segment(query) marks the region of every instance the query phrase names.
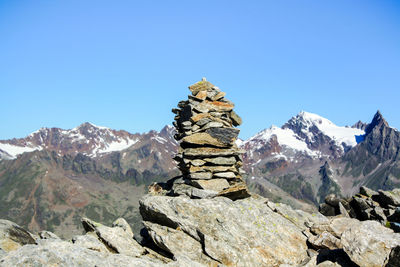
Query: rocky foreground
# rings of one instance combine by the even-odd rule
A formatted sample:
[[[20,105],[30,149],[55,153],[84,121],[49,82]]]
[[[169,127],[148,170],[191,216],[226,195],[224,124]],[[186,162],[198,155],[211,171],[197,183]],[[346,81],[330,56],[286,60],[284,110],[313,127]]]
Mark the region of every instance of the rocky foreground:
[[[86,233],[74,237],[70,240],[62,240],[52,233],[43,231],[36,234],[30,233],[10,221],[0,220],[0,266],[166,266],[394,266],[400,266],[400,234],[374,220],[361,221],[340,215],[326,217],[319,213],[312,214],[293,209],[286,205],[272,202],[256,195],[247,198],[234,201],[226,197],[195,199],[185,196],[172,196],[149,194],[140,200],[140,209],[143,220],[144,227],[141,233],[142,237],[140,241],[133,234],[129,225],[121,218],[117,219],[112,226],[106,226],[86,218],[81,219]]]

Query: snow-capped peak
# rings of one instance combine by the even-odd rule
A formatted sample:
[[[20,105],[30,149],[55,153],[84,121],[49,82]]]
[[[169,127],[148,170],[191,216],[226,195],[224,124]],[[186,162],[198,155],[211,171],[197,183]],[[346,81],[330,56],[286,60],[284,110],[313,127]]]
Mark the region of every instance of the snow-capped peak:
[[[299,153],[311,157],[336,157],[341,155],[362,140],[365,133],[362,129],[338,126],[329,120],[316,114],[308,112],[302,111],[293,117],[281,127],[273,126],[260,132],[249,139],[240,144],[240,146],[250,152],[250,155],[254,155],[254,152],[259,151],[259,153],[279,153],[288,154]],[[294,158],[292,155],[288,158]]]
[[[293,130],[286,128],[280,128],[274,125],[269,128],[262,131],[257,134],[244,142],[243,142],[242,146],[253,143],[250,149],[259,149],[271,140],[272,137],[275,136],[279,145],[297,151],[302,152],[308,155],[312,156],[316,156],[318,154],[307,147],[307,143],[298,136]]]
[[[289,128],[293,130],[300,136],[307,137],[308,141],[314,141],[317,134],[320,134],[315,130],[318,129],[323,135],[327,136],[335,142],[339,147],[343,147],[343,145],[349,147],[354,147],[358,142],[362,140],[361,136],[365,135],[365,131],[361,129],[346,127],[337,126],[329,120],[320,116],[316,114],[303,111],[301,111],[298,115],[290,119],[282,128]]]
[[[94,157],[108,152],[119,151],[126,149],[138,142],[139,135],[131,134],[125,131],[119,131],[113,130],[107,127],[98,126],[91,123],[86,122],[72,129],[66,130],[58,128],[42,128],[32,133],[25,138],[0,141],[1,158],[6,159],[14,159],[20,154],[37,150],[47,149],[55,151],[61,155],[71,153],[82,153]]]

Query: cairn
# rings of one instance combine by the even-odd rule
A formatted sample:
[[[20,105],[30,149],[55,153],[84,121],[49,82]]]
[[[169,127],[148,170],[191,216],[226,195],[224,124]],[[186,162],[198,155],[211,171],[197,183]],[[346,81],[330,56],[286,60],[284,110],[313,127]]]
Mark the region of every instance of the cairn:
[[[174,158],[178,163],[178,167],[182,173],[184,183],[198,189],[220,196],[224,196],[234,199],[244,198],[249,196],[246,184],[242,181],[242,155],[244,151],[240,150],[235,143],[240,130],[234,127],[239,126],[242,122],[241,118],[233,111],[234,104],[225,98],[225,93],[204,78],[201,81],[189,86],[191,93],[186,101],[180,101],[177,108],[172,109],[172,112],[176,114],[174,124],[177,131],[175,139],[180,142],[180,148],[178,153]]]

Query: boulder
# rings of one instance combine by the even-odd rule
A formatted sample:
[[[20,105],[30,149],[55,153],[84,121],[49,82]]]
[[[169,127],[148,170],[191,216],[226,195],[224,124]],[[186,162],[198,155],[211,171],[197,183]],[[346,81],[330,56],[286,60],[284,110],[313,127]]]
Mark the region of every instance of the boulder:
[[[335,207],[332,206],[326,203],[321,203],[323,204],[320,204],[319,208],[319,212],[324,215],[327,216],[335,216],[336,214]]]
[[[343,249],[353,262],[360,266],[371,267],[385,266],[389,259],[389,256],[392,251],[392,249],[400,245],[400,234],[393,233],[393,230],[387,228],[375,221],[364,221],[353,225],[345,230],[341,236],[341,241],[343,245]]]
[[[201,244],[202,251],[212,259],[225,265],[240,266],[276,266],[280,264],[288,264],[297,265],[308,257],[306,251],[306,237],[302,234],[301,229],[290,221],[268,208],[265,199],[248,198],[234,201],[225,198],[217,197],[213,199],[190,199],[183,197],[151,196],[147,195],[140,200],[140,211],[144,220],[162,226],[181,231]],[[177,240],[168,240],[178,247],[173,248],[183,254],[194,252],[193,245],[188,248]],[[152,225],[148,224],[149,230],[152,231]],[[160,250],[165,245],[159,244]],[[154,228],[154,232],[161,231]]]
[[[379,194],[380,195],[375,198],[378,203],[383,207],[388,207],[389,205],[396,206],[400,206],[400,189],[395,189],[391,191],[387,191],[379,190],[378,192]]]
[[[179,260],[183,258],[188,258],[193,263],[203,264],[209,266],[217,266],[219,263],[204,253],[200,242],[199,242],[179,229],[173,229],[169,227],[156,224],[149,222],[144,222],[144,226],[145,226],[152,241],[158,247],[165,252],[172,254],[175,260]],[[183,246],[186,250],[181,250]]]
[[[360,194],[364,195],[364,196],[372,198],[374,196],[378,196],[379,194],[379,193],[364,186],[361,186],[360,189]]]
[[[118,218],[113,222],[112,227],[119,227],[123,229],[127,234],[129,237],[133,238],[134,236],[133,232],[130,226],[124,218]]]
[[[15,250],[24,245],[29,244],[36,244],[35,240],[30,233],[25,230],[18,225],[10,221],[0,219],[0,248],[5,252],[9,252]]]
[[[325,203],[326,203],[334,207],[337,207],[340,201],[340,200],[337,196],[333,194],[330,194],[325,197]]]
[[[121,227],[108,227],[90,220],[91,219],[86,218],[82,218],[82,224],[86,232],[95,232],[99,239],[101,241],[105,244],[108,249],[116,253],[123,254],[130,256],[139,257],[145,253],[145,249],[139,245],[137,241],[133,239],[132,234],[127,232]]]

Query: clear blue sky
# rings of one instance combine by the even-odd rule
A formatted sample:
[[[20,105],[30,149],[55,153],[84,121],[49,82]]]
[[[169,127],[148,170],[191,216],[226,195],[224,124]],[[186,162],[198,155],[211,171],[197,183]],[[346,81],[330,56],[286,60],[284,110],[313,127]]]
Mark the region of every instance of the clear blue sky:
[[[159,130],[173,120],[172,108],[189,93],[187,86],[205,77],[226,92],[229,99],[236,103],[236,112],[243,117],[241,137],[246,138],[271,125],[281,125],[302,109],[328,118],[338,125],[354,124],[357,120],[370,121],[378,108],[393,127],[400,128],[400,1],[296,1],[40,1],[0,1],[0,139],[24,136],[41,127],[72,128],[86,121],[96,124],[136,132],[144,132],[153,129]]]

